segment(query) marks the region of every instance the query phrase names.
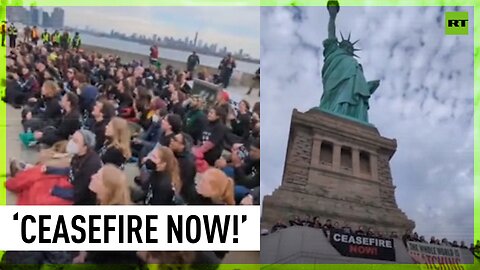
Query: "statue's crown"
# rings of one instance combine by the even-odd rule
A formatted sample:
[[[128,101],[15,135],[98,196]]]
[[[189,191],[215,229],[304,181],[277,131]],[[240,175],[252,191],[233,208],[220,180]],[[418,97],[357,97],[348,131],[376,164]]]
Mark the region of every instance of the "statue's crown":
[[[351,52],[353,56],[358,57],[354,52],[356,51],[360,51],[360,49],[357,49],[353,46],[360,40],[356,40],[355,42],[352,43],[350,40],[351,34],[350,32],[347,39],[344,39],[343,35],[340,31],[341,39],[342,39],[339,44],[339,46],[346,49]]]

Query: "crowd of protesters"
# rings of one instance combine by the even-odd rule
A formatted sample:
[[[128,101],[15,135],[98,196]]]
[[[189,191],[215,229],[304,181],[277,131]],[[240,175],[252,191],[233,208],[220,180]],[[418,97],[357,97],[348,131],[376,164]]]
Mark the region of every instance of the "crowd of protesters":
[[[259,204],[260,168],[260,103],[252,105],[245,100],[233,102],[225,89],[217,92],[216,101],[209,103],[200,95],[193,94],[189,79],[197,78],[215,83],[206,74],[173,69],[170,65],[163,69],[155,65],[143,66],[141,62],[123,63],[118,56],[84,52],[81,48],[65,45],[46,39],[43,45],[27,40],[14,46],[8,54],[6,91],[3,100],[21,111],[23,132],[19,136],[25,147],[52,153],[48,162],[41,160],[35,165],[16,160],[10,162],[10,178],[6,184],[9,190],[17,193],[17,204],[56,204],[89,205],[246,205]],[[227,252],[136,252],[7,252],[3,260],[7,263],[31,263],[35,264],[74,263],[102,264],[106,263],[139,264],[151,262],[180,264],[221,262]],[[49,181],[35,181],[30,185],[18,185],[22,181],[41,178],[49,179],[53,176],[64,180],[61,185],[57,182],[48,188],[40,185],[48,185]],[[131,180],[124,171],[127,166],[138,167],[138,175]],[[51,160],[68,160],[63,166],[52,166]]]
[[[363,236],[398,239],[399,237],[396,232],[384,233],[379,231],[375,231],[371,226],[367,228],[361,225],[355,230],[347,223],[341,224],[328,218],[322,225],[320,217],[312,217],[308,215],[303,218],[295,216],[287,222],[284,222],[280,220],[275,223],[270,230],[262,230],[262,235],[267,235],[292,226],[302,226],[320,229],[322,229],[326,236],[329,237],[329,232],[333,229],[342,231],[347,234],[351,234]],[[429,242],[422,236],[418,236],[417,232],[411,233],[407,232],[402,236],[402,240],[405,245],[409,241],[447,246],[468,249],[473,253],[475,252],[480,253],[480,241],[477,241],[476,245],[472,244],[468,248],[463,240],[459,245],[457,241],[449,242],[445,237],[441,240],[432,236]]]

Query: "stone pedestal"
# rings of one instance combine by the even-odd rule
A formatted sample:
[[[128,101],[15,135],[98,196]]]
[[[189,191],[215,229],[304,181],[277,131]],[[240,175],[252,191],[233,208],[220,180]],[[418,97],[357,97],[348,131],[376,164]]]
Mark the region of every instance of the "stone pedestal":
[[[398,207],[394,196],[395,186],[393,185],[389,162],[396,150],[396,140],[382,137],[374,126],[362,124],[314,109],[304,113],[293,110],[286,158],[282,183],[270,196],[266,196],[263,201],[262,228],[270,228],[277,220],[285,221],[295,215],[303,216],[308,215],[320,217],[322,224],[328,219],[339,222],[341,227],[346,221],[354,231],[361,225],[383,233],[395,232],[400,236],[408,229],[412,229],[416,226]]]

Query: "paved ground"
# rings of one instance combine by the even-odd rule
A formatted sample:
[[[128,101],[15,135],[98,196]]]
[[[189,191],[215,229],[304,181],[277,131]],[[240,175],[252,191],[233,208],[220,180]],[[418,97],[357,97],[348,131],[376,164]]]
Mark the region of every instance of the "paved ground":
[[[7,107],[7,159],[6,157],[8,167],[8,161],[12,158],[16,158],[31,163],[35,163],[38,158],[38,151],[24,148],[19,140],[18,135],[22,131],[21,122],[21,109],[15,109],[7,104]],[[254,264],[259,263],[259,252],[229,252],[224,260],[224,263],[237,264]],[[254,91],[254,95],[248,96],[244,96],[247,90],[243,88],[233,88],[228,89],[232,97],[236,101],[243,99],[245,99],[253,105],[254,102],[258,101],[258,96],[256,91]],[[133,166],[129,166],[126,170],[129,179],[133,179],[133,177],[137,175],[137,169]],[[15,205],[15,195],[7,191],[7,205]]]

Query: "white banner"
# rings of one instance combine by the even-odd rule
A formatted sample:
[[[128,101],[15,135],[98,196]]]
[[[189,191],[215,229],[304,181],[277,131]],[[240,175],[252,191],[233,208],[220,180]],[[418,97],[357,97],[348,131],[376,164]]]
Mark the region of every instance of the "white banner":
[[[460,248],[430,244],[415,242],[407,242],[407,247],[409,254],[413,260],[417,263],[426,265],[428,270],[432,265],[432,269],[436,269],[436,265],[445,265],[443,269],[464,269],[458,264],[471,264],[472,262],[468,262],[462,255]]]
[[[204,250],[227,251],[260,251],[260,206],[137,206],[0,206],[0,250],[29,251],[33,250],[42,251],[85,251],[108,250],[141,251],[195,251]]]

